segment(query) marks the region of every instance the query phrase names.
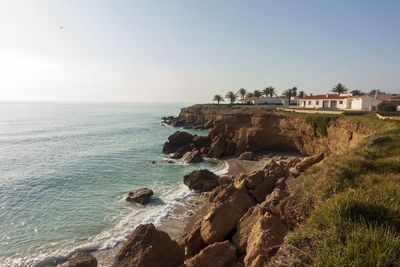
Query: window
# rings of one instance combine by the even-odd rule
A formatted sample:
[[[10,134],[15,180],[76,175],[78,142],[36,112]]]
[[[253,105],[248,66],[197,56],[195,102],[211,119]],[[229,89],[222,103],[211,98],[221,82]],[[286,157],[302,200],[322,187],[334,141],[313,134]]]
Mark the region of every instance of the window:
[[[319,101],[316,101],[316,105],[319,105]]]
[[[343,104],[343,101],[339,101],[339,104]]]
[[[311,102],[313,101],[308,101],[308,105],[311,105]]]

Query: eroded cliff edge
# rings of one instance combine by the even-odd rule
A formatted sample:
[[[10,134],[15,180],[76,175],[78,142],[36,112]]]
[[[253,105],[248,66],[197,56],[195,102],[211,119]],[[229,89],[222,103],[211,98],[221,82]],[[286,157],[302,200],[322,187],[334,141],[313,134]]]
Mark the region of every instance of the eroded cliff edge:
[[[307,121],[307,116],[295,114],[287,114],[274,111],[265,106],[242,106],[194,105],[194,106],[183,108],[173,124],[183,126],[187,128],[206,128],[213,127],[209,135],[213,143],[210,148],[217,142],[218,138],[224,138],[223,142],[225,149],[223,153],[211,154],[208,156],[220,157],[225,156],[238,155],[246,151],[250,151],[255,152],[267,150],[287,150],[297,151],[303,154],[310,155],[321,153],[328,154],[339,154],[357,146],[360,141],[374,132],[373,130],[362,124],[352,122],[342,118],[337,118],[329,122],[327,129],[327,135],[323,136],[316,126]]]

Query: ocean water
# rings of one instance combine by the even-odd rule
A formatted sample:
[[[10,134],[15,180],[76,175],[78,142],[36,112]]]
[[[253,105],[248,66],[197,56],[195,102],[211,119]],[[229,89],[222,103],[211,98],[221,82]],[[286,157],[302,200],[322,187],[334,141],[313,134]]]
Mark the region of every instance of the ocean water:
[[[160,117],[167,115],[177,115],[183,104],[94,103],[21,103],[0,103],[0,266],[45,266],[66,257],[77,250],[94,249],[102,249],[114,246],[125,239],[137,224],[152,222],[159,225],[168,211],[180,200],[193,193],[182,184],[182,176],[195,169],[208,168],[220,172],[225,166],[219,162],[208,161],[198,164],[167,163],[161,149],[168,136],[178,129],[160,125]],[[148,206],[142,206],[126,202],[124,198],[129,191],[141,187],[149,187],[156,193]],[[206,135],[206,131],[190,131],[195,134]],[[148,163],[156,160],[155,164]]]

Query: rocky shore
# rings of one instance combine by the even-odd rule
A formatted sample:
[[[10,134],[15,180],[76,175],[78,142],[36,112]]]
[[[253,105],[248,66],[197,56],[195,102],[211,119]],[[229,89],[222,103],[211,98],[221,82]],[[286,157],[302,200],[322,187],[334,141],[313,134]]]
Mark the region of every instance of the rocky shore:
[[[370,135],[373,131],[362,125],[339,119],[330,123],[327,136],[322,135],[304,117],[271,112],[262,107],[230,109],[208,105],[196,105],[182,110],[178,118],[168,117],[163,121],[174,126],[201,129],[213,127],[208,136],[202,138],[179,130],[169,137],[163,148],[163,152],[170,154],[172,158],[192,163],[200,161],[205,157],[214,158],[225,158],[231,167],[227,174],[219,177],[205,171],[196,171],[184,177],[183,182],[191,188],[202,191],[195,205],[189,211],[187,207],[174,209],[175,214],[181,214],[181,218],[191,218],[180,221],[171,217],[169,223],[157,229],[151,224],[139,225],[125,243],[120,247],[112,262],[112,266],[238,266],[267,266],[279,250],[287,234],[304,221],[307,214],[303,214],[297,207],[297,203],[287,201],[296,186],[296,179],[309,168],[318,163],[331,154],[340,154],[357,145],[361,140]],[[174,225],[181,225],[172,231]],[[270,153],[278,150],[282,153]]]

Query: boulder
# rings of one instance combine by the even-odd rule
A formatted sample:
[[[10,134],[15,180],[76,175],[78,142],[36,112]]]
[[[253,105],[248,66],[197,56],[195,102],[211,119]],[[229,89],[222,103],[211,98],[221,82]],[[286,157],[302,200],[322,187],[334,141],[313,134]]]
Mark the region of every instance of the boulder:
[[[155,267],[175,267],[183,263],[184,259],[184,249],[175,241],[171,239],[167,233],[156,229],[153,224],[147,224],[143,225],[139,225],[132,233],[114,258],[113,267],[125,266],[146,267],[150,266]]]
[[[182,162],[189,163],[199,163],[203,161],[203,159],[201,155],[199,150],[193,150],[195,151],[186,152],[181,159]]]
[[[91,254],[87,252],[78,252],[69,258],[67,262],[61,265],[61,267],[97,267],[97,261],[95,257]]]
[[[309,168],[313,165],[319,162],[324,158],[324,154],[322,153],[311,156],[303,158],[299,163],[295,165],[295,167],[291,169],[292,173],[296,176],[303,172]]]
[[[165,153],[173,153],[175,152],[187,144],[191,143],[193,139],[193,135],[183,131],[178,131],[168,137],[168,141],[164,144],[163,151]]]
[[[209,199],[210,202],[216,204],[224,202],[226,200],[236,192],[237,188],[233,185],[232,184],[225,186],[220,186],[216,188],[222,188],[217,194],[213,195],[210,196]]]
[[[202,267],[206,266],[219,267],[231,267],[233,263],[237,260],[236,255],[236,250],[234,246],[228,241],[220,242],[208,246],[199,252],[200,253],[186,261],[183,266],[188,267]]]
[[[249,151],[248,152],[244,152],[240,154],[239,159],[240,160],[253,160],[254,156],[253,152]]]
[[[194,144],[197,148],[208,147],[210,146],[211,142],[210,138],[207,136],[199,136],[195,135],[193,138],[193,142]]]
[[[208,153],[209,157],[216,158],[221,158],[223,155],[225,151],[226,147],[226,141],[224,137],[220,136],[221,137],[216,137],[212,144]]]
[[[245,266],[263,267],[266,260],[274,254],[283,242],[284,238],[288,231],[285,225],[281,219],[275,215],[267,212],[256,221],[252,228],[249,236],[247,240],[246,253],[244,260]]]
[[[201,224],[201,220],[199,220],[194,226],[192,230],[188,236],[184,239],[185,251],[185,259],[186,259],[195,255],[199,253],[206,245],[203,240],[201,236],[200,230]]]
[[[188,143],[190,144],[187,144],[177,150],[172,157],[174,159],[178,159],[182,158],[185,153],[192,151],[195,147],[196,146],[192,143]]]
[[[139,189],[134,190],[130,192],[129,192],[127,197],[126,200],[130,202],[134,202],[144,205],[142,204],[146,204],[150,199],[153,194],[153,191],[147,188],[141,188]]]
[[[242,186],[235,191],[230,197],[223,202],[216,205],[212,206],[209,212],[203,219],[201,226],[201,235],[206,244],[211,244],[217,242],[223,241],[227,236],[230,233],[234,230],[239,220],[248,209],[252,206],[256,204],[253,198],[248,194],[245,186]]]
[[[232,240],[240,255],[241,255],[245,254],[247,245],[247,240],[251,232],[252,228],[259,218],[263,215],[262,212],[261,205],[259,204],[255,206],[250,208],[249,208],[247,212],[241,217],[237,225],[237,231],[233,237]]]
[[[204,170],[198,170],[184,176],[183,179],[184,184],[188,186],[191,189],[199,190],[204,191],[209,191],[218,186],[219,177],[213,173],[206,169],[202,169]]]

